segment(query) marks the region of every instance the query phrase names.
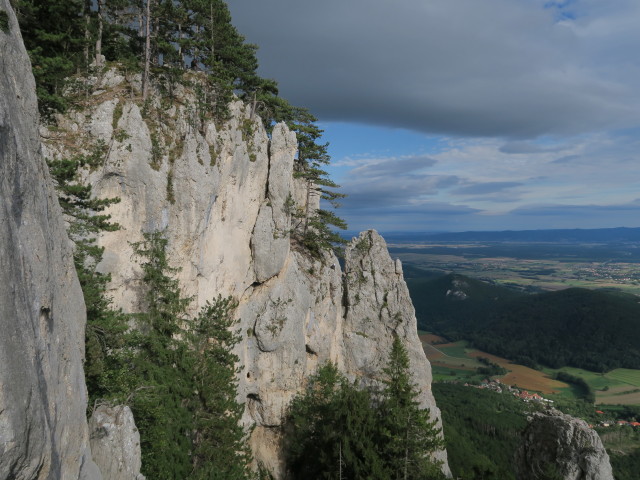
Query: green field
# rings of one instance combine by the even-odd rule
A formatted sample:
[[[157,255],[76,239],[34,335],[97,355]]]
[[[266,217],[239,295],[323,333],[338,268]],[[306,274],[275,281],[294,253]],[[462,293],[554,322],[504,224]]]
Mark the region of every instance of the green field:
[[[545,373],[553,374],[558,371],[563,371],[584,379],[587,383],[596,393],[596,403],[606,405],[640,405],[640,370],[624,369],[616,369],[606,373],[596,373],[581,369],[569,367],[564,367],[558,370],[548,369],[544,369]]]
[[[470,350],[466,341],[458,341],[458,342],[440,345],[436,347],[447,356],[451,357],[460,358],[468,358],[468,354]]]
[[[626,383],[640,388],[640,370],[624,369],[620,369],[616,369],[606,374],[605,373],[606,377]]]

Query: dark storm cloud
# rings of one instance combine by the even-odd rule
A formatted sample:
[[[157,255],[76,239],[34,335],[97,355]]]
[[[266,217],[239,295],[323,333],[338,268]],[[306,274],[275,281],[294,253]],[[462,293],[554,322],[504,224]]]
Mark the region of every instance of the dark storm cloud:
[[[250,41],[258,44],[262,75],[278,79],[282,94],[296,104],[308,107],[323,120],[340,120],[406,128],[424,132],[479,136],[530,137],[546,134],[567,134],[630,125],[638,121],[638,93],[635,87],[640,77],[640,69],[627,61],[624,73],[620,66],[626,58],[635,58],[639,30],[628,23],[617,27],[611,17],[631,18],[638,13],[632,0],[622,0],[598,12],[606,18],[593,26],[590,11],[600,7],[592,0],[576,1],[571,12],[557,3],[546,9],[543,1],[518,2],[509,0],[404,0],[400,3],[381,0],[325,0],[312,2],[297,0],[230,0],[235,25]]]

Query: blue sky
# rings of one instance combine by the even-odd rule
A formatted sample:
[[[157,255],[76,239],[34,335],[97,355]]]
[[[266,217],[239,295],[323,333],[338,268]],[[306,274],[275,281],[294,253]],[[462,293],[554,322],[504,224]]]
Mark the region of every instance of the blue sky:
[[[261,74],[279,81],[281,94],[295,104],[308,107],[319,119],[332,157],[331,176],[348,195],[340,212],[354,231],[372,227],[379,230],[444,231],[640,226],[640,3],[635,0],[580,0],[558,1],[528,0],[349,0],[304,1],[300,0],[229,0],[235,24],[248,41],[258,43]]]

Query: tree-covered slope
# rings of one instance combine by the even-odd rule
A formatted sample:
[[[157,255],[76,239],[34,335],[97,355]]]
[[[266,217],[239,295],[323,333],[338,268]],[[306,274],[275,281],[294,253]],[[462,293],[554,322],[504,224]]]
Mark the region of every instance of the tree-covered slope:
[[[499,394],[489,391],[472,388],[457,384],[434,383],[433,392],[442,411],[446,446],[450,465],[454,478],[467,479],[489,479],[502,480],[515,479],[513,468],[513,459],[520,440],[521,434],[527,424],[526,416],[530,406],[509,394]]]
[[[634,295],[576,288],[530,295],[520,294],[459,275],[449,275],[433,280],[414,279],[408,282],[419,322],[422,327],[454,339],[467,339],[480,349],[529,365],[542,364],[556,368],[568,365],[596,371],[605,371],[615,368],[640,368],[640,303]]]
[[[476,330],[476,323],[481,323],[484,313],[491,312],[498,308],[504,301],[526,295],[522,293],[465,276],[453,273],[436,277],[430,275],[420,276],[414,271],[412,277],[406,278],[420,327],[444,335],[453,340],[466,338],[466,332],[471,329]]]

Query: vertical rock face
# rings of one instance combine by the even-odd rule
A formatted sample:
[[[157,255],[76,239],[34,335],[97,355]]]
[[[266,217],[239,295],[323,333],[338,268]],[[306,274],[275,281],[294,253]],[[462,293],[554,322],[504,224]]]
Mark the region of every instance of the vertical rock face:
[[[517,454],[516,465],[519,480],[537,480],[543,478],[549,478],[567,480],[614,480],[608,455],[597,433],[593,430],[583,421],[556,411],[548,413],[535,413],[523,435],[522,444]]]
[[[0,478],[33,479],[60,479],[99,478],[100,474],[91,460],[86,419],[86,391],[82,367],[85,317],[83,297],[73,266],[69,242],[64,229],[61,213],[40,150],[35,86],[30,64],[21,39],[15,17],[7,0],[0,0],[0,12],[8,12],[9,28],[0,34],[0,331]]]
[[[290,238],[292,209],[304,209],[308,197],[311,210],[318,207],[317,196],[307,196],[305,183],[292,177],[297,140],[284,124],[276,125],[269,137],[260,123],[241,102],[232,103],[230,120],[220,126],[193,116],[188,107],[197,103],[194,91],[178,85],[174,93],[178,101],[170,108],[155,98],[156,114],[145,113],[123,93],[137,88],[137,82],[108,69],[89,81],[96,89],[82,112],[59,118],[55,131],[46,132],[48,156],[69,156],[68,135],[84,139],[78,150],[89,153],[97,144],[109,146],[99,166],[84,173],[97,196],[121,198],[109,211],[122,230],[103,234],[99,241],[106,251],[100,268],[112,275],[111,293],[117,305],[130,312],[138,310],[141,291],[140,272],[129,242],[141,240],[143,231],[164,230],[169,241],[169,259],[174,267],[180,268],[179,279],[185,295],[193,297],[193,312],[217,295],[234,296],[238,301],[237,315],[243,340],[236,348],[243,368],[239,375],[239,400],[245,403],[244,423],[252,428],[251,441],[255,459],[278,478],[282,476],[280,428],[287,406],[322,362],[334,361],[346,375],[365,384],[379,381],[395,334],[405,340],[423,406],[439,417],[430,389],[431,371],[417,336],[415,315],[402,274],[401,264],[392,262],[383,239],[371,230],[348,246],[344,275],[337,258],[329,253],[314,259]],[[448,473],[445,451],[439,454]]]
[[[382,380],[382,369],[386,366],[394,335],[398,336],[407,348],[411,369],[414,374],[413,380],[420,393],[419,399],[421,407],[430,409],[432,418],[441,419],[440,411],[437,407],[431,389],[432,376],[430,366],[417,334],[417,324],[415,312],[403,274],[400,260],[392,261],[389,255],[385,241],[375,230],[368,230],[352,240],[345,253],[344,291],[345,305],[344,325],[343,329],[345,370],[357,378],[368,380]],[[436,459],[443,461],[447,474],[446,451],[436,453]]]

